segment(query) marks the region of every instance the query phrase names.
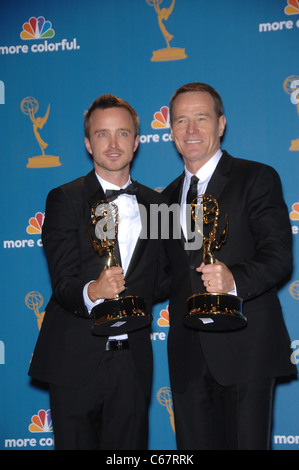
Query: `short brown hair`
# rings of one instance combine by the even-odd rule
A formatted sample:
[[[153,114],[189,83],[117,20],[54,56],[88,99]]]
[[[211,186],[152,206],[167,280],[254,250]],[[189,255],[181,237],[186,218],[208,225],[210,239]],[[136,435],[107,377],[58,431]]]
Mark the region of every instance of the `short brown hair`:
[[[89,127],[91,114],[97,109],[107,109],[117,107],[127,109],[131,115],[133,121],[135,132],[136,137],[139,133],[139,118],[136,112],[131,105],[127,102],[118,97],[111,94],[104,94],[99,97],[91,104],[89,108],[84,114],[84,128],[85,136],[89,139]]]
[[[214,88],[209,85],[202,83],[194,82],[196,83],[190,83],[182,86],[175,92],[171,98],[169,107],[170,121],[172,124],[173,120],[173,110],[174,102],[178,95],[183,93],[190,92],[206,92],[210,94],[213,98],[215,107],[215,112],[219,118],[223,113],[223,105],[222,100],[218,92]]]

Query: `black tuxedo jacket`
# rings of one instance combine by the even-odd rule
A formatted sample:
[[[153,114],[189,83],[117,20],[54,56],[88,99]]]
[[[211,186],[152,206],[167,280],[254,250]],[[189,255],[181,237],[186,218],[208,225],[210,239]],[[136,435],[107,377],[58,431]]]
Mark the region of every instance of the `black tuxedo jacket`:
[[[87,175],[53,190],[49,194],[47,199],[45,221],[43,227],[42,238],[51,277],[53,293],[47,307],[41,330],[36,345],[29,373],[32,377],[41,381],[66,386],[79,386],[85,384],[95,372],[105,347],[107,337],[94,336],[91,331],[93,319],[89,316],[83,300],[83,288],[86,283],[97,278],[105,265],[106,257],[101,257],[94,251],[86,225],[90,220],[91,205],[106,198],[93,170]],[[126,274],[126,295],[137,295],[144,298],[149,313],[152,306],[160,244],[160,240],[143,237],[138,240]],[[152,351],[150,337],[150,326],[129,334],[129,343],[140,379],[148,396],[150,391],[152,372]],[[137,199],[147,210],[148,219],[147,230],[150,231],[149,208],[150,204],[159,204],[163,198],[159,193],[138,183],[139,188]]]
[[[183,319],[187,312],[187,299],[190,295],[205,291],[200,275],[194,269],[202,263],[202,249],[192,253],[188,256],[184,247],[184,240],[173,239],[165,242],[165,247],[172,272],[172,282],[169,307],[170,317],[170,329],[168,339],[168,348],[171,384],[174,390],[182,392],[188,384],[196,367],[201,347],[208,366],[216,381],[223,385],[229,385],[259,378],[283,376],[296,373],[296,369],[290,360],[290,342],[283,318],[276,288],[292,270],[292,255],[291,248],[292,238],[288,212],[282,196],[280,180],[275,170],[263,164],[232,157],[224,151],[206,190],[206,194],[210,194],[218,201],[220,210],[219,229],[223,230],[225,214],[228,214],[228,238],[226,243],[220,250],[215,252],[215,258],[227,265],[234,275],[238,295],[244,300],[244,313],[248,320],[247,326],[241,330],[227,333],[199,332],[184,326]],[[180,203],[184,173],[163,190],[169,204]]]

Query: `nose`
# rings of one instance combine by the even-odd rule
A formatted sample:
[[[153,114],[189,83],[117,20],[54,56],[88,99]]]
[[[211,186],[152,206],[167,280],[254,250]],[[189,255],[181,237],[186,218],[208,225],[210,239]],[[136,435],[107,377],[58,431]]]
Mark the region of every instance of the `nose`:
[[[186,130],[188,134],[193,134],[196,130],[196,128],[194,120],[191,120],[191,118],[188,122]]]
[[[110,134],[109,145],[109,147],[114,148],[118,148],[118,142],[117,135],[115,134]]]

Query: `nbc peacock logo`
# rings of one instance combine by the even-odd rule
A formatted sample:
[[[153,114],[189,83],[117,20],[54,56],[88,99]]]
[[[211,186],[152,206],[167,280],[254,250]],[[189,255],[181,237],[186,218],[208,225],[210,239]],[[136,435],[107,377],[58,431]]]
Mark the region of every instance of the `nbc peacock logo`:
[[[292,234],[294,235],[298,235],[299,233],[299,224],[298,226],[299,220],[299,202],[295,202],[292,206],[292,209],[289,214],[290,220],[293,222],[292,227]]]
[[[165,129],[170,127],[169,124],[169,108],[166,106],[162,106],[158,112],[157,110],[154,114],[154,119],[151,124],[151,127],[155,129]]]
[[[285,14],[290,15],[299,14],[299,0],[289,0],[287,1],[287,5],[285,8]]]
[[[160,317],[159,317],[157,322],[160,327],[169,327],[169,307],[167,304],[167,307],[161,310],[160,313]]]
[[[51,22],[43,16],[37,16],[39,17],[32,16],[22,25],[22,29],[19,36],[23,43],[21,44],[16,44],[0,45],[0,55],[13,55],[33,53],[49,53],[75,51],[80,50],[80,46],[77,41],[76,37],[71,40],[64,38],[56,42],[52,42],[51,40],[56,34]]]
[[[38,414],[32,416],[31,419],[31,423],[29,426],[29,431],[33,433],[49,432],[53,432],[53,428],[51,414],[51,410],[49,409],[46,411],[42,409],[38,411]]]
[[[292,206],[292,210],[289,215],[290,215],[290,219],[294,221],[299,221],[299,202],[295,202]]]
[[[140,135],[140,144],[147,143],[151,143],[168,142],[172,141],[172,138],[170,130],[169,115],[169,110],[168,106],[162,106],[159,110],[155,111],[153,115],[153,119],[151,122],[151,128],[157,131],[163,130],[167,132],[161,133],[148,134]]]
[[[20,35],[21,39],[25,40],[29,40],[46,39],[52,38],[55,36],[55,32],[50,21],[46,20],[42,15],[38,17],[31,17],[27,22],[23,24],[23,29]]]
[[[34,217],[30,217],[29,222],[28,220],[29,224],[26,229],[26,230],[28,234],[41,234],[44,220],[44,214],[40,212],[37,212]]]

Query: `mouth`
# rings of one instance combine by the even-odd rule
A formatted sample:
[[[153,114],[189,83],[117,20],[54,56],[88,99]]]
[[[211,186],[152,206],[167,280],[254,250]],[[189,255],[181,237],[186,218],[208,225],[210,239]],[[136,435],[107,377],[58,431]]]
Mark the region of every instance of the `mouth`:
[[[202,143],[202,140],[186,140],[185,143],[188,144],[193,144]]]
[[[121,156],[121,153],[119,152],[111,152],[104,154],[109,158],[117,158]]]

